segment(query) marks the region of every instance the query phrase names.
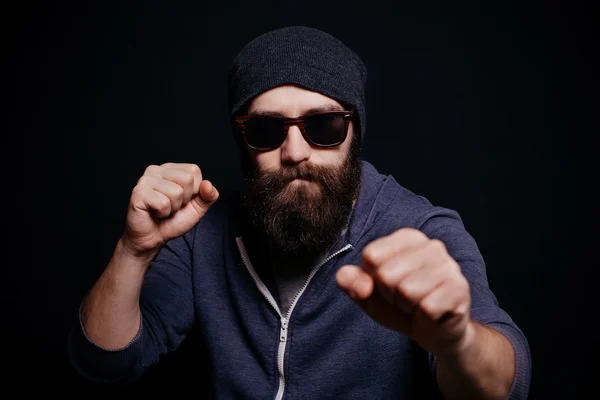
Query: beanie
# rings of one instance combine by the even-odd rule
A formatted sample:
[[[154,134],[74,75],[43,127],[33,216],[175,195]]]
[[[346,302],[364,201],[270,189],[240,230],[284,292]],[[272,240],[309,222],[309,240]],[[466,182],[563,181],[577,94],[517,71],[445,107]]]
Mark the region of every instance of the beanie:
[[[366,131],[365,90],[367,75],[366,67],[357,55],[339,40],[329,34],[314,28],[299,26],[290,26],[265,33],[250,41],[234,58],[228,77],[228,107],[232,118],[255,97],[263,92],[278,86],[289,84],[299,86],[312,91],[317,92],[353,107],[357,114],[357,127],[362,139]]]

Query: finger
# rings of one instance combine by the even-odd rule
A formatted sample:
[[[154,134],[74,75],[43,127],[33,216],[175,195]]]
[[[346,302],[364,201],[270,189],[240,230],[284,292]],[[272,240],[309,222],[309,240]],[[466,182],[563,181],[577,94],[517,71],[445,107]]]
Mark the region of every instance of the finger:
[[[144,175],[139,181],[139,185],[147,186],[165,195],[171,203],[171,213],[175,213],[181,208],[183,201],[184,189],[178,184],[168,180],[159,177]]]
[[[415,229],[407,228],[403,228],[387,236],[375,240],[367,245],[363,251],[362,256],[365,267],[369,269],[374,268],[383,264],[389,259],[397,254],[420,244],[427,242],[428,238],[425,234]]]
[[[377,268],[373,268],[370,272],[375,279],[377,288],[383,297],[388,303],[398,305],[404,312],[411,312],[413,307],[409,302],[401,298],[397,295],[396,290],[401,280],[415,270],[422,267],[421,253],[412,248],[401,253],[387,260],[384,264]]]
[[[395,255],[390,258],[376,269],[375,273],[376,279],[386,286],[395,286],[400,281],[413,271],[424,266],[436,266],[447,265],[454,271],[459,271],[458,267],[447,251],[445,244],[441,240],[433,239],[421,243]]]
[[[420,242],[412,247],[408,248],[401,252],[395,254],[377,267],[373,269],[373,275],[378,282],[387,287],[394,288],[398,285],[400,281],[415,270],[424,266],[427,258],[427,250],[429,246],[429,241]]]
[[[187,170],[176,168],[164,168],[161,173],[162,178],[175,183],[183,188],[183,204],[187,204],[195,193],[194,182],[195,178],[192,172]]]
[[[142,177],[146,176],[150,176],[159,177],[161,176],[162,167],[161,167],[157,165],[149,165],[145,170],[142,176]]]
[[[390,329],[401,332],[406,332],[411,325],[412,315],[403,311],[398,309],[397,306],[391,304],[384,298],[379,290],[371,290],[370,296],[363,298],[355,298],[353,299],[361,309],[377,322]],[[389,317],[393,315],[393,319]]]
[[[419,304],[419,308],[423,314],[427,316],[430,320],[436,321],[443,323],[454,317],[463,317],[469,310],[470,306],[468,292],[469,294],[469,286],[467,281],[464,277],[460,276],[455,279],[446,281],[424,297]]]
[[[382,295],[390,304],[394,304],[400,307],[404,312],[412,312],[414,309],[414,304],[410,301],[397,293],[398,286],[403,279],[413,273],[427,264],[433,263],[427,259],[431,258],[432,248],[432,241],[426,240],[395,254],[380,266],[372,269],[371,272],[376,281],[377,286]],[[441,257],[439,263],[446,262]]]
[[[346,292],[352,299],[362,300],[368,298],[373,291],[373,280],[370,275],[360,269],[360,267],[348,265],[339,269],[336,274],[336,281],[340,288]]]
[[[146,185],[137,185],[133,190],[131,199],[133,207],[139,209],[149,212],[160,218],[165,218],[169,216],[171,212],[171,202],[169,198],[162,193],[159,192]]]
[[[187,163],[166,163],[161,166],[168,168],[175,168],[180,169],[186,171],[190,173],[194,176],[193,191],[194,196],[199,192],[199,188],[203,178],[202,173],[200,168],[197,164]]]
[[[412,271],[400,280],[394,287],[396,295],[396,303],[406,312],[414,311],[424,297],[425,297],[445,282],[451,279],[451,275],[448,268],[435,264],[426,264]]]

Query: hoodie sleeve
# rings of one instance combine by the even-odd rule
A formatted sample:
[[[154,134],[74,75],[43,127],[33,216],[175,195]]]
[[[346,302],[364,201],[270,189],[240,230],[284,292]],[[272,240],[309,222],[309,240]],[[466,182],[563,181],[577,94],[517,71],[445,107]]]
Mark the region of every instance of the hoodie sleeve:
[[[473,319],[497,330],[507,338],[514,348],[516,361],[516,374],[507,400],[524,399],[528,398],[531,376],[531,357],[528,342],[524,334],[504,309],[501,308],[494,294],[490,289],[486,273],[484,260],[473,237],[466,230],[460,217],[455,211],[442,208],[436,206],[433,211],[427,214],[422,223],[420,229],[430,238],[435,238],[444,242],[450,255],[457,261],[469,283],[471,292],[471,315]],[[431,358],[433,368],[435,360]]]
[[[160,251],[151,264],[145,276],[140,296],[141,321],[139,331],[133,340],[123,348],[115,350],[107,350],[93,343],[88,337],[81,322],[81,314],[76,316],[77,321],[73,326],[68,339],[68,348],[70,361],[79,374],[94,382],[101,383],[130,383],[136,380],[147,368],[158,361],[161,355],[177,348],[193,324],[194,316],[192,284],[190,239],[189,233],[167,243]]]

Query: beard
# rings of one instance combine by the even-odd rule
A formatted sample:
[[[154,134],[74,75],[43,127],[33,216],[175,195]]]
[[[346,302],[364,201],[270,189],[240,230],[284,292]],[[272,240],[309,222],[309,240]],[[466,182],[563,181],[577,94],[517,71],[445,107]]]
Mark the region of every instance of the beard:
[[[254,164],[246,177],[246,186],[245,205],[253,225],[258,228],[270,239],[275,251],[280,254],[304,259],[317,256],[328,249],[337,239],[349,221],[349,217],[360,186],[361,167],[359,143],[353,137],[349,152],[341,165],[317,165],[305,163],[295,166],[282,166],[278,171],[262,171]]]

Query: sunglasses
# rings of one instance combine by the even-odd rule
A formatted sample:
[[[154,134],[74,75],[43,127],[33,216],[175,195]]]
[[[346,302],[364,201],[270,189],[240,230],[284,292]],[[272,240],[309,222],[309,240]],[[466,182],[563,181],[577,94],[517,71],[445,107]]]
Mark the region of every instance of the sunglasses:
[[[238,131],[248,146],[254,150],[265,151],[280,147],[285,140],[289,127],[293,125],[297,126],[306,141],[316,147],[332,147],[337,146],[344,142],[347,136],[348,126],[355,114],[351,111],[324,111],[297,118],[291,118],[272,116],[242,116],[234,118]]]

